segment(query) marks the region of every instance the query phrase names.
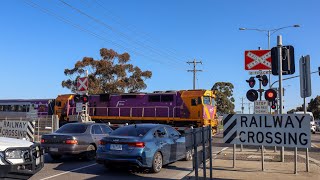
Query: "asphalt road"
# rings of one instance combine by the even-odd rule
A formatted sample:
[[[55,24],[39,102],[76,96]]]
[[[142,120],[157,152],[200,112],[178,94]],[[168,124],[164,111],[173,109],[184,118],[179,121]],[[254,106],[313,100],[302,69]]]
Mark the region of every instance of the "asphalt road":
[[[181,179],[187,175],[192,171],[192,161],[179,161],[168,165],[163,168],[160,172],[155,174],[144,171],[145,172],[128,170],[124,169],[110,170],[99,164],[96,164],[95,161],[87,162],[80,159],[75,158],[71,157],[63,157],[61,160],[57,161],[52,160],[49,156],[45,155],[45,167],[39,172],[30,179],[33,180],[48,180],[46,179],[55,180],[60,180],[65,179],[74,180],[93,179],[91,180],[102,179],[106,179],[110,180],[115,179],[119,180],[124,179],[162,179]],[[221,151],[222,147],[216,147],[212,149],[214,153]]]
[[[166,166],[160,171],[162,172],[156,174],[147,172],[135,171],[123,169],[111,170],[107,169],[103,166],[95,163],[95,161],[88,162],[80,159],[69,157],[64,157],[59,161],[53,161],[50,157],[46,155],[45,158],[45,167],[38,173],[31,178],[31,180],[44,180],[48,179],[55,180],[70,179],[68,180],[99,179],[108,179],[110,180],[115,179],[119,180],[124,179],[168,179],[181,179],[187,175],[192,171],[192,165],[191,161],[179,161]],[[309,150],[309,158],[320,163],[320,132],[315,133],[311,135],[312,142],[312,146]],[[214,137],[213,145],[213,149],[214,155],[227,147],[232,147],[232,145],[223,143],[222,133]],[[305,149],[299,149],[298,155],[305,156]],[[289,151],[293,152],[293,148],[285,148],[285,151]],[[245,146],[245,148],[257,148],[257,146]],[[267,151],[273,150],[274,147],[267,147]]]

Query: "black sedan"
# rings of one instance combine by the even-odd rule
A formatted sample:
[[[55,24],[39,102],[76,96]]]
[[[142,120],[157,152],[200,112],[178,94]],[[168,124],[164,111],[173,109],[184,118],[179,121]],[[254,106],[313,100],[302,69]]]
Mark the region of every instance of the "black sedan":
[[[47,134],[42,136],[41,143],[42,146],[45,150],[51,157],[51,158],[55,160],[60,159],[64,155],[73,155],[77,156],[82,157],[88,160],[92,160],[95,158],[97,147],[99,142],[102,138],[107,136],[113,131],[110,127],[105,124],[95,123],[69,123],[64,125],[55,132],[51,134]]]

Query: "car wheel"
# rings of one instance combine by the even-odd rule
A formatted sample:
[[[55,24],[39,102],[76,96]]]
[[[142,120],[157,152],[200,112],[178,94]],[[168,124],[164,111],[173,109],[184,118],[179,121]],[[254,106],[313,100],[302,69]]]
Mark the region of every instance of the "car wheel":
[[[63,156],[61,155],[53,154],[49,154],[52,159],[54,160],[58,160]]]
[[[84,155],[84,157],[85,159],[90,161],[95,159],[96,155],[96,149],[94,145],[90,144],[87,149],[87,150]]]
[[[186,152],[185,160],[188,161],[192,161],[193,157],[193,150],[190,150]]]
[[[152,163],[152,172],[157,173],[161,171],[163,164],[163,160],[162,156],[160,152],[156,152],[154,155]]]

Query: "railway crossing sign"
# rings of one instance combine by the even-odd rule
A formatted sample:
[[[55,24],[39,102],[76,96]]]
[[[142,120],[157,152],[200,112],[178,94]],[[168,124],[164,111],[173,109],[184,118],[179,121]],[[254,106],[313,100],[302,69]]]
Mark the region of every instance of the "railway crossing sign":
[[[80,77],[82,78],[78,78],[77,83],[77,90],[81,92],[87,91],[88,89],[88,78],[86,77]]]
[[[245,70],[271,70],[271,51],[269,50],[247,50],[249,51],[245,51]]]
[[[224,116],[223,121],[224,130],[223,135],[224,143],[235,144],[266,146],[281,146],[288,147],[307,148],[311,148],[310,123],[310,115],[306,114],[281,114],[277,115],[263,114],[228,114]]]

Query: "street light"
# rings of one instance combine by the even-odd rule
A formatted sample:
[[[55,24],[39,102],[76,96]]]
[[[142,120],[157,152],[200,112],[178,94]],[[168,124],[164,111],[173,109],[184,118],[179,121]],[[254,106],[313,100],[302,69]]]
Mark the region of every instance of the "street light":
[[[270,49],[270,39],[271,35],[278,31],[282,29],[293,27],[298,28],[296,27],[300,27],[300,25],[296,24],[295,25],[287,26],[282,27],[274,29],[265,29],[249,28],[245,28],[243,27],[238,29],[241,30],[252,30],[262,32],[267,32],[267,34],[266,34],[268,38],[268,49]]]

